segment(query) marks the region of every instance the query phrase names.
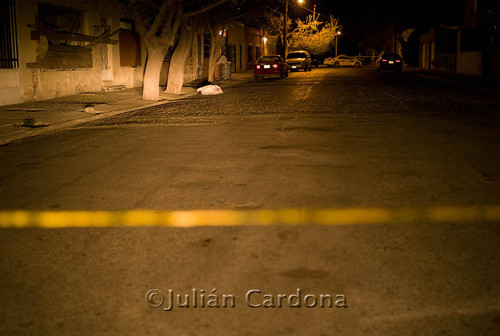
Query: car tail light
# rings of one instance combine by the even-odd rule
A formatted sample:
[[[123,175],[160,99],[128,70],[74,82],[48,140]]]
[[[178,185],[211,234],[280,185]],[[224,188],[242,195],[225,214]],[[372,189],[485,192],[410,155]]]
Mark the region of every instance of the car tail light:
[[[277,64],[273,64],[272,67],[276,69],[278,68],[278,65]]]
[[[387,62],[387,60],[386,59],[382,59],[381,62]]]
[[[397,63],[400,63],[402,61],[400,60],[396,60]]]
[[[256,69],[260,69],[262,67],[260,65],[256,65]]]

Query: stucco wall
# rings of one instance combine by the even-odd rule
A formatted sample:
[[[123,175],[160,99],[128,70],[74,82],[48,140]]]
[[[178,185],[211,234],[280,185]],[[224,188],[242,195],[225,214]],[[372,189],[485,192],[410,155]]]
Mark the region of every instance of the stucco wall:
[[[36,94],[36,100],[43,100],[63,96],[78,94],[82,92],[89,92],[101,90],[101,83],[100,72],[96,68],[89,70],[74,70],[64,71],[44,70],[32,69],[34,72],[39,72],[39,85]]]
[[[481,75],[481,52],[477,51],[478,52],[459,52],[457,55],[457,73],[472,75]]]
[[[20,95],[21,95],[19,82],[20,72],[18,69],[0,69],[0,105],[5,105],[14,104],[20,102]]]
[[[493,54],[493,76],[499,78],[500,78],[500,48],[496,48],[498,49],[494,49]]]
[[[92,48],[92,55],[93,63],[91,68],[77,69],[58,69],[28,68],[27,63],[36,63],[36,49],[39,42],[31,40],[31,32],[34,28],[27,26],[35,24],[38,7],[38,0],[16,0],[16,5],[19,69],[0,69],[1,82],[0,87],[0,105],[5,105],[35,100],[42,100],[85,92],[100,91],[104,85],[124,85],[128,88],[142,86],[144,68],[146,52],[142,42],[141,67],[120,67],[119,45],[108,45],[108,62],[109,76],[103,76],[103,66],[101,49],[97,46]],[[95,1],[86,0],[71,2],[56,0],[43,0],[44,3],[81,10],[83,14],[84,35],[96,36],[95,27],[100,25],[102,17],[106,17],[112,32],[120,27],[120,15],[115,8],[107,8],[99,5],[95,7]],[[111,38],[118,40],[117,34]]]

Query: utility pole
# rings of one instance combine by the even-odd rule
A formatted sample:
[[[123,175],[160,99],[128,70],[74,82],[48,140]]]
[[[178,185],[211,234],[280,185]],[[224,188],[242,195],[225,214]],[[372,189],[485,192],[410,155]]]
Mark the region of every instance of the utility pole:
[[[398,54],[397,49],[397,29],[398,27],[397,22],[395,19],[394,26],[394,53],[397,54]]]
[[[286,57],[288,52],[287,37],[287,29],[288,11],[288,4],[289,0],[286,0],[285,7],[284,21],[283,36],[283,54],[284,52],[283,59],[287,58]]]
[[[338,54],[338,51],[337,53],[338,47],[338,40],[339,36],[341,33],[342,32],[338,30],[336,33],[335,40],[335,58]]]

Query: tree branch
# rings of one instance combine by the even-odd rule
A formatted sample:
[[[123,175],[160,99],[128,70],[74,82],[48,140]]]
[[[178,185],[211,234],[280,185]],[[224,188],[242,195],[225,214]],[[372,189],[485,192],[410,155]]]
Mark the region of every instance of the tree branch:
[[[169,3],[169,1],[167,0],[163,0],[162,4],[158,13],[156,16],[154,21],[150,28],[145,35],[145,38],[149,39],[157,33],[163,23],[164,20],[166,15]]]
[[[179,8],[177,12],[177,16],[175,21],[174,22],[172,26],[172,31],[176,34],[181,24],[185,19],[182,14],[182,9]]]
[[[169,20],[165,25],[160,36],[161,36],[162,39],[166,39],[174,41],[180,26],[184,19],[182,15],[182,10],[183,9],[179,8],[176,14],[175,19],[173,19],[174,15],[173,13],[169,16]]]
[[[174,15],[175,14],[174,11],[170,11],[170,12],[166,20],[165,19],[165,23],[164,26],[167,27],[171,27]]]
[[[144,38],[147,32],[146,25],[145,27],[144,20],[144,16],[139,13],[141,12],[137,11],[134,11],[134,15],[136,28],[140,36]]]
[[[194,11],[190,12],[184,14],[184,17],[189,17],[198,15],[206,12],[225,3],[231,1],[235,1],[233,0],[219,0],[207,6]]]

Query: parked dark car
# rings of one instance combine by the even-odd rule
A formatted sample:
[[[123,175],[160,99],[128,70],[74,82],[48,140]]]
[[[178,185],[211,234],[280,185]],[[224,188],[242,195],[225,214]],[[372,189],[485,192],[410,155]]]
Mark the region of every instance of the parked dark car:
[[[258,59],[254,65],[254,73],[255,79],[260,80],[258,79],[264,78],[265,75],[278,75],[282,78],[288,77],[288,66],[286,62],[284,62],[281,56],[275,55],[270,56],[263,56]]]
[[[387,53],[389,54],[384,54],[379,57],[376,62],[376,69],[377,71],[386,70],[393,70],[397,72],[401,72],[402,70],[403,61],[399,55],[397,54],[391,53]]]
[[[297,51],[293,51],[288,54],[286,58],[286,61],[289,67],[290,71],[297,71],[301,69],[305,71],[311,71],[311,63],[312,65],[310,53],[304,50],[299,50]]]
[[[322,64],[323,64],[323,60],[324,58],[318,55],[312,54],[311,55],[312,65],[316,67],[317,67]]]

